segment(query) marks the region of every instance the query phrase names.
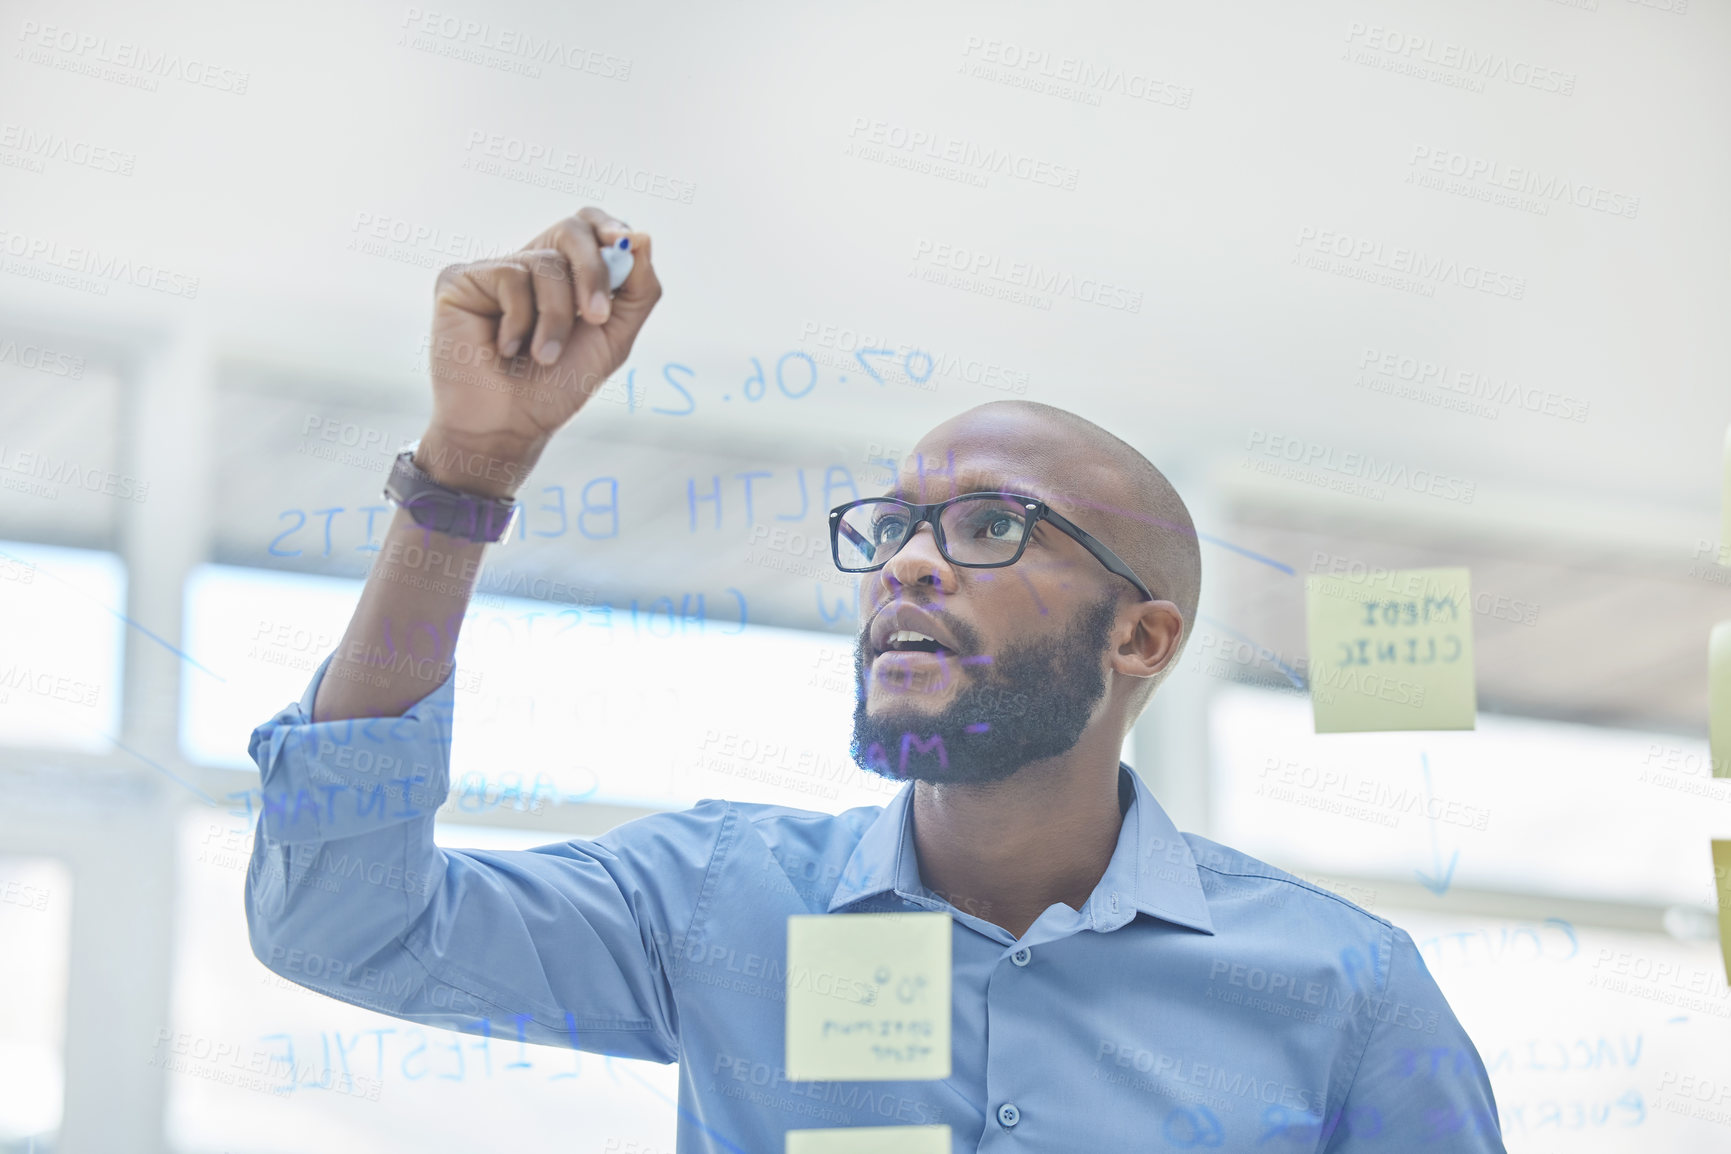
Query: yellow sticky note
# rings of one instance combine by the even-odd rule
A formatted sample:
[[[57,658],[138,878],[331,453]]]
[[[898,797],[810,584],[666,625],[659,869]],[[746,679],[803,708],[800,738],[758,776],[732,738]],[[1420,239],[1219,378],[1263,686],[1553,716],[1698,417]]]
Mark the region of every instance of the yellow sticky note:
[[[1315,733],[1475,729],[1476,709],[1469,572],[1465,567],[1387,571],[1372,570],[1366,577],[1312,576],[1307,579],[1309,678]]]
[[[1710,758],[1714,777],[1731,777],[1731,622],[1721,622],[1713,627],[1709,640],[1709,722]]]
[[[791,1130],[786,1133],[785,1154],[951,1154],[950,1126],[944,1125],[924,1126],[900,1126]]]
[[[1712,850],[1717,898],[1720,942],[1728,981],[1731,981],[1731,840],[1714,839],[1712,843]]]
[[[947,1078],[951,1072],[951,918],[941,913],[794,915],[788,918],[786,1025],[786,1071],[793,1080],[890,1080]]]

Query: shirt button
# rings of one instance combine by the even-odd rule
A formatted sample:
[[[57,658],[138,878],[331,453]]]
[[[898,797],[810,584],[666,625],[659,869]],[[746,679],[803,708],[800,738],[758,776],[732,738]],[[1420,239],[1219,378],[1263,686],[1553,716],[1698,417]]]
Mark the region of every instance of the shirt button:
[[[1013,1103],[1006,1103],[1001,1105],[997,1113],[998,1119],[1005,1128],[1013,1127],[1018,1123],[1020,1115],[1019,1109]]]
[[[1031,959],[1031,949],[1025,947],[1018,950],[1013,953],[1011,959],[1016,966],[1020,967],[1024,967],[1028,965]]]

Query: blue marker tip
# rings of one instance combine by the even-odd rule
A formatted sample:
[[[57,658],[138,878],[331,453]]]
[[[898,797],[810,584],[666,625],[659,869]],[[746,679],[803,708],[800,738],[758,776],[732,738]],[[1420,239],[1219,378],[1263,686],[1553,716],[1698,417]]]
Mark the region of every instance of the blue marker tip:
[[[622,250],[629,250],[629,237],[621,237],[616,247]]]

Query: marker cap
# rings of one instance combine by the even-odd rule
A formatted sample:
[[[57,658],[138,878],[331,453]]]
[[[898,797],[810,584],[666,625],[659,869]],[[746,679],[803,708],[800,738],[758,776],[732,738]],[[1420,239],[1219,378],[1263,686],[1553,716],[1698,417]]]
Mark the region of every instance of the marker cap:
[[[634,255],[626,248],[620,246],[626,242],[623,237],[620,244],[607,246],[601,250],[601,256],[609,271],[610,294],[617,292],[634,266]]]

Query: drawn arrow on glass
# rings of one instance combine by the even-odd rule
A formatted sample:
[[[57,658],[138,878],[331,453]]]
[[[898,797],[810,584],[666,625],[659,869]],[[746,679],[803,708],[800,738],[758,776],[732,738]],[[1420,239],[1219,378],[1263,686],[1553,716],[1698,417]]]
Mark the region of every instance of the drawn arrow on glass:
[[[1454,850],[1450,855],[1445,869],[1443,864],[1435,817],[1430,816],[1432,787],[1427,754],[1421,752],[1425,789],[1427,818],[1430,828],[1430,838],[1432,847],[1434,876],[1428,875],[1423,871],[1414,871],[1421,883],[1434,894],[1441,896],[1446,893],[1452,882],[1452,875],[1458,860],[1459,850]]]

